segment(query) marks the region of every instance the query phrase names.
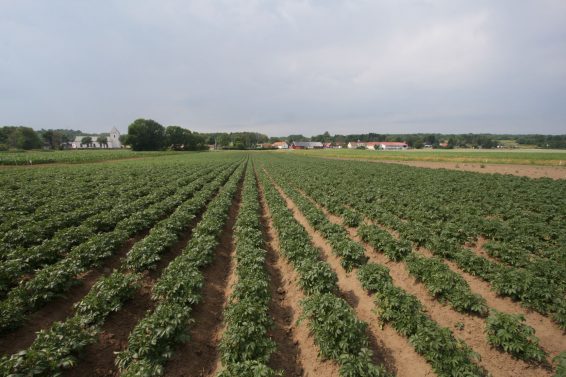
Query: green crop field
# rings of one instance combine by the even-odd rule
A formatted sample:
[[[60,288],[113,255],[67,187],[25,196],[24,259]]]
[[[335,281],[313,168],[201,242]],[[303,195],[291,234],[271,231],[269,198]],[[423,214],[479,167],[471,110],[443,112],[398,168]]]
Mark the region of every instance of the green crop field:
[[[0,152],[0,165],[30,165],[56,163],[84,163],[104,161],[110,160],[139,158],[154,157],[166,155],[175,154],[175,152],[134,152],[128,149],[94,149],[92,150],[71,150],[51,151],[53,150],[36,151]]]
[[[452,149],[439,149],[392,151],[358,150],[344,149],[324,149],[322,150],[296,150],[292,152],[308,156],[353,159],[383,160],[390,161],[417,161],[440,162],[469,163],[510,164],[544,165],[551,166],[566,166],[566,150],[525,149],[509,150],[492,149],[494,150]]]
[[[355,160],[310,158],[332,154],[353,158],[384,155],[456,158],[531,159],[535,154],[543,161],[556,161],[557,152],[418,151],[412,152],[334,151],[155,153],[112,152],[68,151],[53,153],[59,163],[34,167],[16,166],[0,170],[0,376],[82,375],[87,376],[462,376],[560,376],[566,368],[566,181],[419,168],[396,164],[378,164]],[[108,163],[71,163],[103,161]]]

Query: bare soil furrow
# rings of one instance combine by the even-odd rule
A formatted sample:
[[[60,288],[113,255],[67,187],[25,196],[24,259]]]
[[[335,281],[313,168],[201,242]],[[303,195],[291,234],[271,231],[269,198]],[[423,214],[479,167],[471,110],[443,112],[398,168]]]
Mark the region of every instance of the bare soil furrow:
[[[154,269],[145,272],[141,282],[141,286],[132,299],[126,302],[119,311],[110,315],[102,326],[102,330],[96,343],[87,346],[81,353],[76,367],[63,371],[65,376],[80,376],[91,375],[99,377],[112,376],[118,376],[119,372],[115,364],[115,353],[124,350],[127,346],[129,335],[136,325],[147,313],[155,308],[155,303],[151,298],[151,290],[165,267],[182,252],[192,236],[192,231],[203,215],[199,215],[190,223],[179,239],[161,258]]]
[[[270,218],[260,185],[258,185],[262,210],[261,217],[262,231],[267,253],[266,258],[266,268],[270,279],[269,288],[272,299],[270,305],[270,315],[274,322],[274,326],[268,335],[275,341],[277,348],[271,357],[269,366],[275,370],[283,371],[283,376],[294,377],[298,377],[303,375],[304,368],[301,364],[301,359],[299,345],[293,338],[294,323],[293,319],[297,314],[293,307],[289,297],[288,289],[285,288],[285,275],[281,268],[283,261],[280,260],[278,239],[275,231],[270,223]]]
[[[376,361],[383,364],[391,372],[400,377],[405,376],[427,376],[434,375],[432,369],[425,359],[416,353],[407,340],[396,333],[394,329],[387,325],[382,328],[374,312],[375,305],[373,299],[365,290],[354,272],[347,273],[341,265],[338,257],[333,254],[331,246],[318,232],[311,227],[308,221],[300,211],[278,186],[277,188],[287,201],[289,208],[293,210],[295,217],[305,228],[313,240],[315,245],[322,250],[324,258],[338,275],[338,285],[343,297],[354,309],[358,317],[369,325],[369,337]],[[339,223],[339,218],[330,214],[319,206],[332,222]]]
[[[404,263],[390,261],[384,254],[380,253],[361,240],[354,227],[345,227],[353,240],[364,246],[367,255],[372,262],[385,265],[389,268],[394,284],[398,286],[419,299],[430,316],[440,325],[451,329],[456,337],[463,340],[476,352],[480,355],[481,359],[479,363],[495,377],[502,376],[550,376],[552,372],[541,366],[535,366],[514,358],[508,354],[493,348],[487,343],[485,332],[485,319],[456,312],[449,307],[430,297],[424,285],[417,283],[409,273]],[[313,201],[316,205],[324,211],[330,221],[344,226],[342,219],[331,214]],[[430,255],[430,251],[425,251]],[[542,331],[543,335],[547,333]]]
[[[285,292],[284,301],[291,309],[290,327],[289,330],[293,340],[293,344],[298,347],[299,355],[299,363],[303,369],[303,376],[308,377],[315,377],[322,376],[335,377],[339,376],[339,367],[333,360],[322,360],[319,356],[319,350],[314,342],[314,338],[310,334],[306,320],[299,321],[302,311],[299,303],[306,298],[297,283],[299,279],[298,275],[291,264],[283,257],[281,257],[279,239],[274,227],[270,212],[263,195],[263,190],[260,184],[259,188],[262,204],[266,212],[267,228],[270,235],[269,243],[271,247],[277,254],[276,263],[276,268],[281,272],[281,289]]]
[[[129,301],[125,303],[119,311],[111,314],[105,322],[99,335],[96,343],[87,346],[80,354],[78,358],[77,365],[73,368],[64,370],[62,375],[82,377],[87,376],[103,377],[118,376],[119,372],[115,364],[115,353],[126,348],[129,334],[148,311],[153,309],[155,304],[151,297],[151,289],[156,280],[146,275],[142,280],[141,287]]]
[[[74,313],[74,304],[80,301],[90,290],[95,283],[103,276],[107,276],[116,268],[120,265],[122,260],[134,244],[145,237],[148,233],[150,229],[146,229],[124,243],[120,249],[113,255],[104,261],[101,266],[79,276],[77,283],[59,298],[53,300],[38,310],[29,315],[28,319],[24,325],[11,332],[5,334],[0,337],[0,354],[11,354],[27,348],[31,345],[36,338],[36,333],[41,330],[49,328],[54,322],[64,320]]]
[[[321,251],[321,258],[327,262],[330,266],[338,275],[338,287],[340,290],[339,294],[354,310],[358,318],[365,322],[369,325],[367,335],[370,343],[369,346],[373,353],[375,364],[383,364],[389,371],[394,371],[396,363],[391,357],[391,353],[385,346],[379,329],[372,317],[373,301],[365,292],[355,275],[346,273],[340,264],[340,260],[332,253],[332,248],[320,233],[315,230],[290,198],[285,193],[278,185],[275,186],[279,193],[285,200],[288,208],[292,211],[295,218],[305,229],[309,235],[313,244]]]
[[[230,292],[230,281],[233,280],[235,243],[234,245],[233,229],[239,209],[241,200],[241,181],[237,192],[230,207],[227,220],[223,228],[219,243],[215,251],[213,262],[203,270],[204,280],[205,281],[202,292],[202,301],[193,308],[194,325],[188,330],[189,340],[178,347],[173,357],[165,366],[165,376],[211,376],[215,373],[219,359],[218,344],[220,339],[223,323],[222,312]]]
[[[535,329],[535,335],[539,338],[540,344],[549,354],[548,361],[566,349],[566,334],[549,318],[522,306],[508,297],[503,297],[499,296],[491,289],[490,284],[479,278],[463,271],[453,261],[444,260],[445,264],[453,271],[461,275],[470,287],[471,291],[480,295],[486,300],[488,306],[499,311],[509,313],[519,313],[524,315],[526,323]],[[432,256],[431,252],[424,248],[419,248],[418,252],[423,255]]]

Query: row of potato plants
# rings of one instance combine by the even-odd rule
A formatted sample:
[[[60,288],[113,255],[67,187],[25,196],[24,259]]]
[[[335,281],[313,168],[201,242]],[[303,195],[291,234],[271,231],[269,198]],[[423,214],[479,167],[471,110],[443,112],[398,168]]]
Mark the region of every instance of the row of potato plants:
[[[460,275],[452,271],[439,258],[426,258],[414,253],[410,253],[403,257],[410,274],[417,278],[417,280],[423,282],[430,294],[442,301],[448,301],[455,310],[462,312],[470,312],[485,317],[489,316],[486,321],[488,343],[525,361],[543,363],[545,362],[546,352],[538,345],[538,339],[534,335],[534,329],[524,323],[524,316],[501,313],[487,307],[485,300],[481,296],[471,293],[468,285]],[[390,259],[396,258],[400,255],[394,252],[396,240],[386,231],[377,226],[364,224],[359,227],[358,233],[364,241],[370,243],[376,250],[386,250]]]
[[[358,232],[363,241],[370,243],[376,250],[385,250],[390,259],[396,260],[403,259],[407,266],[410,274],[417,278],[417,280],[423,282],[430,294],[442,301],[448,301],[454,309],[463,312],[470,312],[484,317],[490,314],[490,310],[481,296],[472,293],[466,281],[458,274],[452,271],[439,258],[426,258],[410,252],[411,248],[411,242],[407,241],[409,245],[408,252],[400,254],[395,252],[397,240],[386,231],[377,226],[364,224],[359,227]],[[546,355],[538,344],[538,340],[534,335],[534,329],[524,323],[524,318],[494,311],[487,320],[487,327],[495,323],[502,325],[488,335],[488,343],[527,361],[543,362]],[[506,338],[505,333],[512,333],[518,336]],[[494,321],[494,318],[506,318],[506,321]],[[528,350],[523,352],[512,351],[517,349]],[[317,201],[325,196],[316,195]],[[520,336],[516,334],[529,334],[529,336]],[[304,198],[298,202],[304,202]],[[311,208],[310,211],[317,210]]]
[[[156,224],[145,238],[133,246],[128,252],[126,256],[124,265],[127,269],[139,272],[154,268],[156,264],[161,258],[161,254],[175,243],[180,235],[205,207],[217,191],[225,182],[238,166],[215,172],[215,178],[210,182],[203,186],[200,191],[196,192],[191,199],[186,201],[176,208],[175,212],[165,219]]]
[[[485,376],[485,371],[474,362],[478,357],[463,341],[456,339],[448,328],[441,327],[427,315],[419,300],[393,284],[388,268],[382,265],[369,263],[358,270],[358,277],[364,288],[375,295],[377,313],[382,323],[390,323],[397,332],[407,338],[417,353],[421,354],[430,364],[438,376]]]
[[[438,258],[427,258],[411,252],[412,246],[410,241],[404,240],[405,245],[402,249],[403,253],[396,252],[398,241],[386,231],[375,225],[364,224],[358,228],[357,233],[363,241],[369,243],[375,250],[382,251],[391,259],[395,261],[403,261],[406,265],[410,274],[423,284],[431,295],[442,302],[447,302],[457,311],[464,313],[473,313],[485,317],[489,311],[485,299],[478,295],[471,292],[469,285],[460,275],[454,272]]]
[[[121,376],[158,376],[164,374],[164,364],[173,354],[176,344],[190,340],[186,333],[188,325],[192,322],[191,316],[193,306],[201,302],[204,278],[201,270],[212,262],[223,228],[228,218],[228,213],[238,188],[238,184],[246,165],[242,163],[236,170],[225,185],[211,202],[193,231],[192,236],[181,254],[170,262],[152,289],[152,298],[156,303],[156,308],[145,316],[136,326],[129,335],[127,348],[117,354],[116,363],[121,371]]]
[[[332,168],[325,167],[327,161],[314,163],[307,160],[293,164],[296,168],[291,178],[306,190],[306,186],[316,192],[316,198],[323,192],[330,196],[342,198],[343,204],[350,206],[371,219],[388,226],[399,232],[404,237],[419,245],[423,245],[439,256],[452,259],[464,270],[480,277],[489,282],[497,293],[520,301],[526,306],[546,315],[550,315],[560,327],[566,328],[566,300],[564,296],[564,288],[560,281],[564,264],[557,264],[548,260],[530,265],[526,268],[511,268],[489,260],[476,254],[462,245],[474,238],[477,233],[465,227],[464,222],[459,223],[451,222],[438,218],[437,211],[429,207],[431,193],[427,190],[423,190],[421,186],[438,188],[438,180],[421,182],[413,195],[402,195],[414,185],[414,179],[400,182],[404,185],[400,188],[398,182],[391,188],[389,179],[385,179],[383,184],[364,184],[363,179],[374,179],[368,174],[356,175],[358,170],[376,168],[372,165],[364,164],[332,164]],[[277,165],[283,167],[291,162],[284,158],[272,159]],[[415,176],[428,177],[422,170],[408,169]],[[467,180],[474,177],[483,181],[490,178],[469,174],[463,174]],[[362,182],[354,186],[348,184],[354,177]],[[320,173],[314,180],[312,171],[316,167]],[[453,192],[459,192],[460,187],[449,186]],[[398,204],[393,205],[392,195],[396,195]],[[470,214],[468,223],[478,218]],[[399,174],[406,173],[400,166]],[[472,214],[476,207],[469,207]]]
[[[88,177],[81,177],[69,176],[67,172],[59,172],[68,179],[63,185],[57,185],[58,182],[52,182],[49,191],[44,193],[48,201],[42,206],[37,206],[31,216],[27,216],[7,214],[1,226],[0,257],[4,257],[5,252],[11,251],[15,248],[25,248],[38,244],[52,236],[54,232],[66,227],[79,224],[87,218],[95,214],[108,210],[118,200],[130,191],[144,187],[150,188],[156,177],[161,177],[167,184],[170,179],[163,172],[157,173],[150,170],[147,175],[136,174],[118,168],[114,168],[104,172],[104,179],[98,177],[96,182],[92,182]],[[16,200],[22,200],[19,190],[8,195],[15,195]],[[35,182],[28,182],[31,187],[40,186]],[[40,174],[36,179],[40,181],[44,179]],[[34,195],[41,196],[41,190]]]
[[[253,168],[251,166],[246,173],[243,186],[241,203],[234,228],[235,252],[236,265],[235,269],[236,281],[224,312],[224,330],[219,347],[223,369],[219,372],[219,376],[274,376],[279,374],[267,365],[271,355],[276,350],[276,344],[268,335],[269,330],[274,324],[269,312],[269,304],[271,297],[269,290],[269,279],[265,266],[265,258],[266,254],[260,222],[260,208],[258,191]]]
[[[56,322],[48,329],[39,331],[32,345],[27,349],[9,356],[5,355],[0,360],[0,375],[7,376],[45,376],[59,375],[61,369],[70,368],[76,364],[75,353],[90,344],[96,341],[96,336],[105,320],[110,313],[118,311],[126,300],[131,297],[138,287],[139,276],[134,274],[114,272],[110,275],[100,279],[83,299],[75,305],[75,314],[64,321]]]
[[[320,357],[333,360],[340,365],[340,375],[349,377],[358,376],[384,376],[388,374],[381,365],[375,365],[372,361],[372,352],[368,347],[369,343],[366,333],[367,327],[366,323],[357,319],[351,307],[342,299],[336,296],[338,290],[336,273],[332,270],[328,264],[320,260],[320,253],[311,243],[310,237],[303,227],[295,220],[293,215],[286,205],[283,199],[262,170],[258,169],[258,174],[274,225],[279,237],[281,251],[283,255],[293,266],[299,276],[299,284],[306,296],[305,300],[301,303],[303,310],[301,318],[308,321],[308,326],[319,349]]]
[[[206,182],[213,178],[226,168],[222,167],[181,188],[175,195],[167,196],[160,201],[142,210],[119,222],[113,231],[95,235],[87,241],[72,248],[65,258],[38,271],[32,279],[23,282],[9,292],[4,300],[0,302],[0,331],[5,331],[21,324],[26,319],[26,313],[44,304],[68,289],[76,280],[76,276],[92,268],[114,253],[121,245],[131,237],[144,229],[150,228],[162,218],[199,191]]]
[[[473,238],[480,233],[491,239],[504,242],[509,248],[564,262],[566,235],[561,231],[565,211],[564,186],[559,181],[543,180],[533,180],[515,177],[500,177],[468,173],[452,172],[433,172],[397,166],[369,166],[365,164],[327,161],[317,164],[319,168],[327,164],[331,177],[342,173],[341,178],[345,182],[354,177],[364,191],[354,188],[356,196],[369,202],[379,200],[379,206],[410,220],[425,219],[429,226],[441,228],[454,225],[452,234]],[[379,176],[382,188],[371,187],[375,176]],[[317,168],[312,162],[307,168],[309,172]],[[394,193],[401,194],[395,198]],[[336,184],[343,185],[341,181]]]
[[[79,205],[82,200],[93,200],[101,190],[116,193],[115,189],[128,182],[120,181],[116,170],[111,170],[105,179],[96,179],[87,177],[83,180],[77,179],[66,174],[62,174],[58,178],[48,173],[35,173],[30,176],[24,172],[18,172],[5,179],[6,184],[1,188],[0,208],[2,212],[0,226],[1,235],[0,244],[5,242],[17,244],[20,240],[25,242],[27,237],[32,242],[33,233],[20,234],[13,231],[19,228],[34,228],[41,232],[38,226],[33,225],[47,218],[58,219],[66,222],[66,216],[73,216],[72,213],[79,208],[74,207],[69,211],[69,202],[65,203],[65,198]],[[63,176],[66,182],[61,182]]]
[[[476,356],[468,346],[454,338],[450,330],[440,326],[428,317],[427,328],[421,328],[422,332],[417,335],[400,332],[403,336],[415,335],[411,342],[417,352],[424,356],[439,375],[483,375],[484,371],[475,363]],[[383,266],[370,263],[365,259],[356,268],[358,277],[365,289],[373,293],[384,287],[378,284],[380,279],[389,282],[392,291],[383,296],[376,295],[376,308],[379,314],[386,306],[386,301],[378,299],[390,293],[390,298],[399,297],[410,297],[415,302],[421,305],[417,298],[394,286],[387,268]],[[329,222],[322,210],[313,205],[306,197],[299,194],[283,179],[279,181],[285,186],[285,190],[293,199],[307,219],[311,218],[318,219],[319,223]],[[378,228],[382,247],[387,241],[391,244],[387,249],[391,258],[395,260],[415,258],[420,258],[411,252],[411,245],[400,245],[396,239],[384,230]],[[416,320],[420,320],[417,311],[405,313],[405,321],[411,321],[411,316]],[[420,337],[426,333],[429,341],[432,337],[438,341],[428,344],[424,337]],[[343,236],[353,243],[344,229]],[[374,284],[374,289],[368,289],[368,283]],[[396,246],[400,247],[400,252],[396,251]],[[317,224],[310,223],[317,229]],[[393,325],[398,332],[399,328]],[[340,254],[335,249],[335,253]],[[383,316],[379,317],[384,320]],[[324,234],[324,230],[320,231]]]
[[[25,351],[16,353],[10,357],[4,357],[0,362],[0,371],[7,371],[6,375],[36,375],[57,374],[63,369],[73,367],[76,362],[75,355],[87,345],[96,341],[96,336],[107,317],[111,313],[119,310],[125,301],[131,297],[133,293],[138,287],[141,274],[129,271],[128,272],[124,261],[122,268],[124,272],[114,271],[110,276],[101,278],[93,287],[89,293],[75,306],[76,312],[74,316],[62,322],[57,322],[48,330],[40,331],[36,339],[30,348]],[[234,169],[225,170],[214,180],[214,184],[221,184]],[[172,295],[174,286],[170,285],[161,286],[161,291]],[[228,183],[225,187],[232,187]],[[234,175],[236,179],[239,173]],[[212,182],[207,186],[213,186]]]
[[[404,262],[407,266],[410,274],[423,283],[431,295],[440,300],[449,303],[457,311],[477,314],[483,316],[488,315],[488,308],[484,299],[480,296],[471,292],[469,285],[462,277],[448,268],[441,260],[423,257],[412,252],[412,243],[408,240],[402,238],[398,239],[377,226],[364,224],[358,228],[358,234],[363,240],[373,246],[375,250],[382,251],[390,259],[397,262]],[[279,183],[284,186],[285,190],[292,198],[312,225],[328,239],[334,251],[341,259],[343,265],[347,271],[353,267],[358,267],[366,261],[363,247],[350,239],[346,231],[340,225],[331,223],[326,217],[323,211],[319,209],[307,199],[292,188],[286,172],[278,172],[274,175],[287,178],[280,179]],[[351,263],[351,250],[356,250],[355,263]]]
[[[152,191],[150,187],[143,187],[139,189],[139,198],[129,197],[120,202],[114,203],[113,209],[93,216],[77,226],[62,229],[56,232],[53,237],[36,246],[26,249],[17,249],[9,253],[5,261],[0,262],[0,295],[4,295],[9,289],[17,284],[19,278],[24,274],[29,274],[35,269],[54,263],[64,257],[67,251],[74,246],[86,241],[100,232],[108,232],[120,221],[169,195],[173,194],[177,188],[187,184],[202,175],[198,173],[177,180],[171,184],[167,184],[162,188]]]
[[[334,253],[339,257],[342,267],[348,272],[363,265],[367,260],[363,247],[350,239],[347,232],[341,225],[330,222],[323,212],[319,209],[310,201],[289,185],[287,180],[277,179],[277,175],[272,177],[282,189],[297,206],[312,226],[323,235],[330,244]]]
[[[209,156],[196,154],[188,158],[165,158],[140,161],[121,162],[116,164],[50,167],[39,169],[5,169],[0,172],[0,180],[6,184],[0,185],[0,239],[7,231],[14,230],[26,233],[33,238],[44,239],[37,236],[56,221],[69,221],[75,211],[85,211],[95,208],[109,199],[121,196],[124,185],[131,185],[139,187],[152,187],[157,182],[167,183],[178,176],[179,168],[190,171],[207,167],[208,162],[212,161],[216,164],[230,160],[229,155]],[[15,233],[14,237],[10,237],[6,240],[10,245],[19,237]],[[32,233],[28,228],[37,228]],[[43,226],[35,226],[41,222]],[[0,240],[0,250],[3,244]]]

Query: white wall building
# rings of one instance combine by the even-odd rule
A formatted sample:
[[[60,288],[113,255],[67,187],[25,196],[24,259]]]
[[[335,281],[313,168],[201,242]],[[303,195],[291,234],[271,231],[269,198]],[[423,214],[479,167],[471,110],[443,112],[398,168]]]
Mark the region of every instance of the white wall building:
[[[75,139],[71,143],[71,148],[75,149],[82,148],[101,148],[118,149],[123,147],[120,141],[119,142],[120,133],[114,126],[110,132],[107,138],[107,144],[102,144],[98,141],[99,137],[95,136],[90,136],[92,140],[91,145],[82,144],[82,139],[90,135],[76,136]]]

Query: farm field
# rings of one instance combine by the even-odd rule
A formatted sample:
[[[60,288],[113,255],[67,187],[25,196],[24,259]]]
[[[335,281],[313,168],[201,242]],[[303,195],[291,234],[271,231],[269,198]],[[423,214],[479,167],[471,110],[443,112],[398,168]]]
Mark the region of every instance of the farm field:
[[[484,149],[427,149],[396,151],[383,151],[348,149],[323,149],[321,150],[304,150],[294,151],[294,153],[310,156],[370,160],[397,161],[437,162],[458,163],[493,164],[514,164],[533,165],[556,166],[566,166],[566,151],[562,150],[528,149],[505,150],[495,149],[490,150]]]
[[[0,375],[13,376],[278,376],[566,376],[566,181],[432,169],[361,161],[313,158],[299,153],[245,152],[187,153],[118,160],[102,164],[58,164],[0,169]]]
[[[154,157],[167,155],[178,154],[178,152],[134,152],[128,149],[102,149],[82,150],[66,150],[58,151],[54,150],[38,151],[22,151],[14,152],[0,151],[0,165],[30,165],[60,163],[86,163],[112,160]]]

